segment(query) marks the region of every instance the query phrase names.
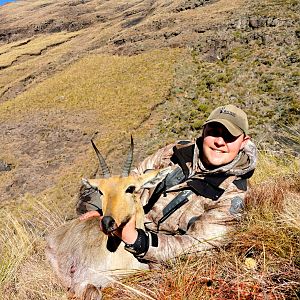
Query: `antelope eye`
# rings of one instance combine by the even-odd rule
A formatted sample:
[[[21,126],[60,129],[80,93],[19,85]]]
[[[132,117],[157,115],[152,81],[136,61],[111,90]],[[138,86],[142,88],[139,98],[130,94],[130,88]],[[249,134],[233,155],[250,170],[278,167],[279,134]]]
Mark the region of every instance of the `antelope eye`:
[[[127,193],[131,193],[132,194],[135,190],[135,186],[132,185],[128,187],[125,192]]]

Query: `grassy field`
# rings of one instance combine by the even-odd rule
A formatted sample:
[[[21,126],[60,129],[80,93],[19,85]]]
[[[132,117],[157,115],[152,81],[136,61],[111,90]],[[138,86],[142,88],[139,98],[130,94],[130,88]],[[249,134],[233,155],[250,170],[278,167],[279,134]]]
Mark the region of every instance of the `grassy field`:
[[[101,150],[116,161],[121,160],[125,145],[115,146],[116,142],[128,144],[130,133],[137,129],[151,113],[152,108],[160,104],[168,93],[174,74],[174,64],[183,54],[182,50],[164,49],[132,57],[124,57],[95,55],[84,58],[41,84],[16,98],[1,104],[1,122],[29,123],[29,127],[41,125],[33,120],[46,120],[48,131],[42,134],[48,135],[65,126],[80,129],[81,135],[91,136],[99,129],[101,140]],[[85,150],[81,154],[75,151],[76,157],[70,165],[66,163],[55,172],[51,171],[49,179],[45,178],[45,167],[39,176],[36,167],[43,158],[43,144],[46,137],[33,135],[32,140],[36,146],[41,143],[37,157],[31,156],[28,161],[25,155],[18,158],[18,153],[27,145],[18,146],[17,140],[10,144],[11,148],[3,148],[2,158],[14,162],[13,172],[1,173],[2,186],[7,186],[13,179],[15,172],[22,173],[22,164],[26,165],[23,172],[31,168],[37,180],[50,182],[49,187],[41,192],[28,191],[23,195],[16,195],[13,202],[11,198],[2,203],[0,213],[0,251],[1,255],[0,264],[1,299],[61,299],[65,293],[53,276],[44,256],[44,235],[68,219],[74,217],[74,208],[80,180],[84,175],[88,176],[94,171],[97,164],[89,142],[84,145]],[[55,147],[51,157],[47,157],[46,165],[59,158]],[[118,172],[119,166],[115,163],[113,171]],[[62,162],[66,159],[65,153],[61,158]],[[62,146],[63,153],[67,150]],[[117,153],[112,155],[112,150]]]
[[[298,299],[300,290],[299,245],[300,222],[299,215],[299,163],[292,158],[286,158],[284,163],[289,162],[289,168],[279,168],[284,161],[261,151],[258,168],[252,181],[252,187],[247,199],[247,214],[232,235],[230,244],[226,247],[199,257],[186,257],[167,263],[157,270],[136,275],[105,289],[105,299],[113,299],[117,297],[123,299],[286,299]],[[64,299],[65,293],[51,272],[43,254],[45,234],[65,222],[67,211],[71,217],[72,213],[68,204],[60,202],[65,194],[65,182],[62,186],[36,197],[28,195],[22,198],[18,206],[1,208],[1,227],[1,267],[0,271],[2,299]],[[266,178],[265,173],[273,174]]]
[[[174,64],[183,55],[184,51],[179,49],[164,49],[130,57],[95,55],[88,56],[62,71],[44,81],[32,89],[11,100],[4,102],[0,107],[0,118],[3,130],[9,133],[1,137],[3,147],[1,155],[3,160],[10,161],[14,167],[12,171],[0,174],[2,181],[2,197],[6,194],[5,185],[14,187],[15,177],[28,181],[32,188],[23,191],[33,193],[37,191],[36,179],[32,178],[31,173],[42,179],[42,184],[46,189],[58,183],[61,176],[68,176],[69,169],[83,170],[81,166],[86,159],[86,153],[91,150],[89,140],[95,132],[100,132],[96,141],[101,142],[101,148],[103,152],[116,162],[123,159],[121,155],[125,149],[131,133],[135,132],[140,126],[151,114],[153,109],[163,101],[168,93],[174,74]],[[75,184],[79,181],[82,171],[77,173]],[[18,198],[22,189],[16,190],[14,197]],[[119,171],[117,167],[115,172]]]
[[[97,164],[89,139],[96,133],[95,140],[114,172],[118,173],[129,144],[130,133],[134,134],[135,146],[135,165],[146,156],[167,143],[182,138],[194,138],[200,134],[203,121],[214,106],[234,101],[248,113],[251,127],[250,133],[259,149],[259,165],[251,181],[245,216],[231,237],[231,243],[225,247],[199,257],[186,257],[167,263],[156,270],[138,274],[105,289],[104,299],[206,299],[300,299],[300,212],[299,157],[300,150],[299,103],[299,2],[292,0],[274,0],[254,1],[241,8],[242,1],[218,1],[201,9],[191,9],[178,13],[177,9],[189,6],[193,1],[173,1],[170,8],[162,6],[162,20],[155,15],[134,27],[127,28],[120,11],[115,21],[72,32],[65,31],[26,38],[0,45],[0,98],[3,94],[0,106],[0,159],[11,164],[11,172],[0,172],[0,300],[22,299],[45,300],[67,299],[65,292],[53,274],[44,256],[45,235],[61,224],[75,217],[75,205],[81,178],[91,176]],[[29,5],[19,6],[12,19],[24,18],[24,9],[36,9],[46,4],[59,5],[54,1],[32,1]],[[116,8],[108,1],[98,6],[110,16]],[[142,11],[149,3],[145,2],[125,11],[130,15],[136,7]],[[45,6],[38,14],[43,20],[47,15]],[[123,39],[127,42],[117,47],[114,42]],[[28,21],[32,22],[31,16],[27,14]]]

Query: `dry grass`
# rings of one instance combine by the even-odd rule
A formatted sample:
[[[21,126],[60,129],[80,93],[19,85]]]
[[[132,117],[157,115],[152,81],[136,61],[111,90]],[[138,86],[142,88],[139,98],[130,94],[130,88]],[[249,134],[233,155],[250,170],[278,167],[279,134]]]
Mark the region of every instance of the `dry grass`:
[[[299,157],[289,154],[284,151],[281,153],[275,153],[269,150],[260,150],[259,153],[257,170],[251,179],[251,183],[254,185],[264,182],[268,182],[269,180],[273,181],[273,178],[279,178],[286,175],[292,174],[296,174],[300,172],[300,168]]]
[[[231,1],[229,5],[227,0],[218,1],[206,6],[180,12],[176,10],[186,2],[181,0],[172,1],[167,4],[163,1],[149,2],[131,1],[130,5],[127,1],[108,2],[104,1],[100,2],[95,0],[81,3],[77,1],[72,2],[42,1],[37,0],[12,3],[1,8],[3,20],[0,24],[2,32],[14,32],[17,27],[21,32],[14,35],[10,39],[21,38],[19,42],[8,43],[0,42],[0,65],[7,66],[18,57],[21,57],[11,67],[1,70],[0,81],[0,100],[4,101],[13,97],[46,78],[48,74],[53,74],[62,69],[62,65],[67,65],[88,53],[135,54],[164,47],[184,47],[193,43],[200,36],[196,31],[199,27],[209,27],[216,22],[222,24],[228,17],[232,13],[241,7],[245,1],[241,0]],[[45,34],[45,40],[51,39],[55,40],[61,33],[52,33],[61,30],[76,30],[76,28],[86,28],[75,31],[76,36],[65,45],[59,45],[44,52],[38,57],[26,56],[22,54],[32,52],[33,47],[40,38]],[[141,17],[140,23],[133,26],[127,25],[137,17]],[[27,44],[21,45],[24,40],[22,35],[32,40]],[[125,41],[123,45],[114,44],[118,41]],[[155,13],[147,13],[151,10]],[[165,36],[171,35],[171,39]],[[73,33],[66,33],[67,36]]]
[[[73,37],[79,33],[73,33],[61,32],[59,33],[53,34],[46,36],[45,35],[29,40],[28,38],[27,42],[23,45],[22,43],[14,43],[2,46],[0,49],[1,54],[0,59],[0,69],[10,66],[14,62],[21,58],[23,56],[33,56],[40,55],[42,51],[46,50],[48,48],[53,47],[59,44],[61,44],[69,40]]]
[[[0,47],[1,54],[0,57],[0,64],[3,69],[1,70],[0,83],[0,96],[1,96],[12,88],[12,94],[6,96],[9,98],[22,89],[22,87],[37,81],[42,81],[48,73],[51,73],[51,70],[45,71],[51,66],[60,69],[65,62],[65,57],[71,50],[74,45],[72,45],[72,39],[77,36],[80,32],[72,33],[63,32],[54,34],[27,39],[23,41],[5,44]]]
[[[1,254],[0,265],[0,281],[1,299],[59,299],[64,294],[63,290],[59,286],[56,278],[52,274],[48,264],[45,259],[44,252],[45,243],[44,238],[45,232],[54,228],[63,223],[63,218],[59,208],[51,203],[43,204],[42,198],[33,198],[27,195],[22,200],[18,207],[4,207],[1,209],[0,234],[0,250]]]
[[[8,194],[5,188],[11,186],[16,191],[11,193],[15,199],[20,193],[29,191],[35,193],[37,185],[34,178],[43,177],[42,181],[49,187],[57,184],[60,177],[69,175],[71,165],[81,169],[91,150],[89,140],[95,132],[100,132],[96,140],[104,154],[114,160],[117,167],[119,159],[123,161],[122,152],[126,147],[129,137],[152,113],[156,106],[165,101],[173,79],[175,62],[180,59],[185,51],[180,49],[162,49],[130,57],[125,57],[102,55],[92,55],[88,56],[19,96],[0,105],[0,119],[3,130],[9,133],[0,137],[0,141],[4,146],[1,153],[1,159],[12,162],[15,168],[10,172],[2,173],[0,186],[2,197]],[[32,183],[25,189],[17,191],[16,184],[18,177]],[[80,175],[76,171],[71,185],[76,186],[80,180]],[[89,161],[90,165],[96,165],[96,161]],[[89,157],[95,157],[92,153]]]
[[[95,110],[96,118],[104,122],[110,120],[118,114],[119,120],[128,120],[131,116],[134,109],[134,119],[138,119],[137,116],[148,112],[149,108],[159,102],[165,95],[173,75],[173,71],[172,66],[180,54],[180,50],[160,50],[133,57],[101,56],[92,55],[85,58],[76,63],[63,72],[47,80],[34,89],[23,94],[12,101],[8,101],[1,106],[1,118],[8,118],[13,114],[22,116],[22,113],[44,109],[66,109],[70,110],[91,109]],[[23,112],[26,106],[27,111]]]
[[[264,150],[260,152],[259,166],[252,181],[252,189],[247,201],[247,215],[233,236],[232,241],[226,248],[200,257],[185,257],[169,263],[156,270],[131,277],[105,290],[105,299],[113,299],[117,297],[123,299],[189,299],[299,299],[299,293],[299,177],[299,165],[296,158],[291,156],[279,156],[270,151]],[[65,169],[56,186],[37,196],[27,195],[16,202],[1,208],[0,223],[0,238],[1,270],[0,293],[3,299],[64,299],[64,292],[49,268],[43,253],[45,243],[43,238],[46,233],[72,215],[72,205],[77,186],[74,182],[74,178],[79,178],[84,169],[91,169],[91,163],[87,161],[91,153],[86,158],[76,162],[72,167]],[[113,101],[110,92],[119,82],[117,89],[130,83],[130,74],[139,68],[138,86],[142,86],[146,79],[155,84],[155,76],[166,64],[165,60],[171,55],[167,50],[156,62],[155,67],[149,69],[145,63],[150,57],[139,57],[135,60],[125,59],[127,73],[122,77],[117,76],[122,71],[120,58],[114,58],[114,66],[119,66],[118,72],[114,73],[108,57],[91,57],[75,65],[63,73],[71,83],[75,73],[81,70],[83,73],[79,80],[87,92],[85,96],[78,95],[75,84],[69,87],[68,83],[63,81],[63,76],[50,78],[47,85],[54,87],[56,82],[62,82],[64,89],[58,90],[46,89],[46,84],[17,99],[7,107],[7,114],[14,112],[13,106],[23,108],[27,102],[28,110],[40,110],[44,105],[50,109],[56,103],[55,96],[65,93],[68,103],[58,102],[62,110],[69,106],[71,112],[83,107],[86,101],[92,97],[89,93],[99,82],[99,73],[87,81],[84,75],[84,66],[101,72],[103,83],[103,93]],[[124,89],[128,97],[134,94],[133,101],[142,101],[132,85],[130,91]],[[166,91],[162,90],[150,94],[149,99],[158,101]],[[100,109],[101,96],[94,101],[87,102],[95,109]],[[111,117],[110,112],[103,107],[105,122]],[[109,145],[114,135],[113,130],[103,144]],[[137,114],[142,117],[148,109],[141,107]],[[119,107],[123,107],[124,96],[120,96]],[[148,77],[143,76],[143,70],[147,70]],[[124,127],[133,125],[119,122]],[[125,122],[132,122],[129,117]],[[135,67],[129,68],[138,61]],[[147,88],[142,92],[147,93]],[[104,77],[109,74],[109,78]]]
[[[247,214],[244,219],[231,237],[231,243],[223,249],[212,253],[207,253],[197,257],[184,257],[168,264],[143,276],[136,276],[125,281],[125,286],[116,284],[113,288],[106,289],[107,294],[105,299],[115,299],[116,297],[124,299],[149,299],[138,294],[140,292],[151,291],[146,294],[157,300],[176,299],[220,299],[300,299],[300,263],[299,196],[300,186],[299,173],[294,175],[277,178],[253,186],[247,198]]]
[[[168,90],[173,76],[173,64],[180,56],[183,50],[167,49],[132,57],[90,56],[17,98],[7,102],[0,107],[2,121],[13,119],[20,120],[29,113],[37,113],[61,110],[65,111],[64,121],[70,115],[76,114],[78,110],[89,108],[93,113],[94,118],[90,119],[90,123],[76,124],[84,131],[93,133],[96,128],[89,125],[99,123],[97,126],[107,126],[105,130],[101,132],[101,149],[106,149],[120,138],[120,133],[131,131],[140,124],[151,111],[152,107],[163,101]],[[95,162],[89,159],[94,155],[90,152],[79,155],[72,165],[66,167],[58,173],[54,186],[37,195],[27,194],[23,197],[19,197],[13,201],[1,203],[0,222],[0,251],[1,255],[0,264],[0,293],[4,299],[61,299],[63,293],[45,260],[44,253],[44,235],[67,218],[74,217],[74,205],[80,179],[83,175],[87,176],[94,171]],[[6,159],[19,156],[12,154],[18,149],[14,147],[11,153],[2,153]],[[15,170],[10,173],[0,175],[9,182]],[[54,127],[59,126],[58,119],[53,119],[49,125]],[[16,171],[20,172],[19,160],[15,162]]]
[[[296,117],[299,110],[297,85],[299,74],[294,58],[300,55],[296,44],[285,46],[285,41],[293,35],[283,26],[267,33],[283,41],[278,44],[264,44],[255,40],[229,48],[222,61],[208,62],[199,59],[198,54],[192,57],[183,50],[173,49],[157,50],[131,57],[100,55],[90,55],[63,70],[62,64],[69,62],[66,58],[71,51],[75,53],[74,61],[83,49],[96,49],[100,52],[138,53],[158,47],[156,39],[134,44],[127,41],[150,29],[157,19],[152,18],[126,31],[120,31],[120,25],[124,20],[120,18],[111,23],[83,30],[79,36],[69,41],[73,34],[53,34],[48,39],[36,38],[22,46],[22,41],[0,46],[2,67],[18,59],[18,63],[0,71],[0,93],[11,87],[18,89],[18,85],[35,80],[34,75],[38,74],[44,82],[0,106],[0,120],[2,124],[14,120],[17,125],[39,116],[32,126],[36,126],[44,117],[50,120],[46,126],[54,132],[63,126],[81,129],[80,133],[90,136],[100,128],[102,147],[115,160],[123,150],[124,137],[137,128],[142,142],[146,132],[158,124],[157,115],[144,127],[139,125],[150,116],[152,108],[168,99],[170,104],[161,114],[161,130],[172,133],[172,140],[178,137],[198,134],[199,126],[211,107],[221,102],[236,101],[249,112],[251,125],[261,133],[266,122],[271,120],[285,126],[290,121],[297,125]],[[286,152],[271,150],[264,148],[260,153],[258,169],[251,181],[252,188],[247,201],[247,214],[232,237],[232,241],[226,248],[198,257],[184,257],[154,270],[131,277],[105,290],[105,299],[200,299],[299,299],[300,258],[299,231],[299,159]],[[63,165],[65,158],[60,161],[61,169],[53,171],[50,177],[53,186],[36,195],[28,194],[16,197],[15,202],[1,202],[0,219],[0,299],[65,299],[65,293],[53,275],[44,257],[45,234],[74,215],[73,207],[80,178],[91,173],[95,164],[92,152],[87,151],[67,162],[68,166]],[[8,146],[2,150],[1,158],[14,163],[16,169],[7,174],[1,174],[1,183],[4,188],[12,183],[14,174],[21,171],[22,163],[27,168],[36,161],[31,157],[21,156],[18,147],[26,145],[28,139],[34,139],[29,130],[29,137],[23,131],[17,142],[8,135],[1,138],[1,143]],[[244,1],[231,1],[229,10],[225,0],[206,7],[202,11],[190,10],[176,15],[180,21],[189,20],[202,26],[226,19],[230,9],[238,8]],[[296,15],[287,9],[275,9],[282,5],[294,5],[292,1],[261,1],[262,16],[297,19]],[[47,2],[43,1],[27,1],[12,17],[29,23],[30,15],[25,21],[23,11],[28,3],[28,10]],[[154,148],[160,143],[165,143],[168,137],[161,132],[148,137]],[[250,32],[236,30],[233,34],[236,40],[247,38]],[[125,37],[124,50],[114,47],[112,40]],[[299,148],[299,132],[297,127],[289,136],[295,136],[294,143]],[[46,65],[51,65],[55,70],[52,77],[48,78]],[[35,55],[47,48],[46,55],[39,55],[25,59],[25,53]],[[164,11],[164,21],[172,18],[168,11]],[[161,37],[169,30],[167,26],[159,32]],[[174,38],[176,46],[176,39],[187,38],[183,33]],[[118,151],[111,154],[113,143]],[[55,155],[47,158],[47,162],[56,159]],[[215,38],[222,40],[223,31]],[[265,140],[266,136],[258,136],[257,140]],[[171,7],[175,8],[179,1],[174,1]],[[104,7],[109,8],[110,2],[104,2]],[[192,61],[182,64],[183,58]],[[68,42],[52,48],[56,43]],[[185,25],[180,30],[187,32]],[[267,3],[274,5],[271,10]],[[56,5],[56,1],[47,1]]]
[[[223,249],[196,257],[188,256],[170,262],[149,272],[143,272],[116,283],[111,287],[106,288],[104,299],[153,299],[157,300],[176,299],[217,299],[299,299],[300,281],[300,239],[299,199],[300,187],[299,173],[289,173],[285,169],[280,175],[277,171],[277,176],[259,182],[258,178],[266,177],[257,175],[256,183],[252,185],[247,201],[247,213],[244,219],[231,237],[231,243]],[[1,244],[0,291],[3,299],[63,299],[65,295],[63,290],[52,273],[43,255],[45,233],[63,223],[66,217],[66,212],[74,199],[70,199],[64,203],[56,199],[64,200],[65,190],[69,180],[67,175],[56,189],[47,192],[48,196],[33,197],[29,195],[25,196],[19,206],[12,206],[3,207],[1,211]],[[268,172],[266,165],[259,165],[257,173]],[[275,161],[270,160],[269,169],[272,163],[277,164],[279,159]],[[261,153],[263,160],[265,154]],[[296,171],[292,166],[291,171]]]

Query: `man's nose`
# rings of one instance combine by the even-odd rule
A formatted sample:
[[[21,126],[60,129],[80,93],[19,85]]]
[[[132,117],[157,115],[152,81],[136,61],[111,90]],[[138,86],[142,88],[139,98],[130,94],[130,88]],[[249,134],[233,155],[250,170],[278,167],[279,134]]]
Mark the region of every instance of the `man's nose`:
[[[215,140],[215,144],[219,146],[225,145],[225,142],[223,137],[216,137]]]

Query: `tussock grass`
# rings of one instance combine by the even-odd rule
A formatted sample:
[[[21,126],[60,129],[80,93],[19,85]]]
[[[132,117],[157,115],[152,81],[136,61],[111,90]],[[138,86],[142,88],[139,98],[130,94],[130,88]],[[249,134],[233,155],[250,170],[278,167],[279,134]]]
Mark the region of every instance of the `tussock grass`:
[[[282,212],[280,213],[279,218],[279,219],[283,226],[285,226],[292,229],[300,231],[300,213],[299,215],[300,207],[300,201],[299,194],[293,193],[288,193],[287,197],[286,198],[286,202]]]
[[[32,249],[32,242],[30,238],[30,234],[31,233],[27,234],[25,227],[17,220],[9,214],[6,216],[6,220],[10,226],[2,225],[1,244],[4,249],[2,249],[1,266],[1,282],[5,280],[9,281],[13,279],[19,265],[21,265],[28,254]],[[19,250],[22,249],[22,251]]]
[[[299,157],[286,153],[275,153],[269,150],[260,150],[259,152],[257,168],[251,180],[251,184],[257,184],[263,182],[271,180],[271,181],[275,178],[279,178],[286,175],[300,173],[300,168]]]

